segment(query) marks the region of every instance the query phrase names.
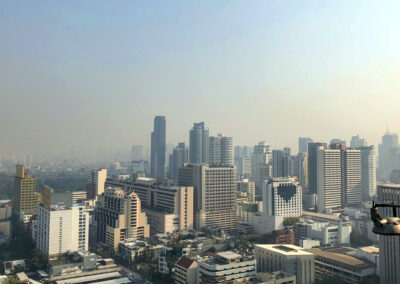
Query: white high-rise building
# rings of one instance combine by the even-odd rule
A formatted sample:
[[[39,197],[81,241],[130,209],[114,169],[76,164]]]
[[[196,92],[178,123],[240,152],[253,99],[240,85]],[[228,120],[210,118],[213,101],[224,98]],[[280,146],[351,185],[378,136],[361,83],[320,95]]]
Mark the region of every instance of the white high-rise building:
[[[205,126],[204,122],[199,123],[194,123],[193,128],[190,130],[189,135],[190,142],[189,147],[189,163],[206,163],[208,159],[208,150],[209,134],[209,130]]]
[[[236,198],[237,194],[236,173],[236,167],[234,166],[200,164],[187,164],[179,169],[178,182],[180,186],[194,186],[194,208],[195,228],[199,230],[205,227],[212,229],[236,229]]]
[[[361,151],[356,149],[346,149],[344,152],[344,161],[343,165],[344,183],[343,185],[344,189],[342,193],[343,194],[342,198],[345,206],[360,206],[362,201],[362,179],[361,156]]]
[[[341,208],[342,202],[342,180],[341,169],[342,171],[341,162],[341,150],[333,149],[327,149],[323,146],[319,146],[317,152],[317,182],[318,204],[318,212],[322,213],[328,209],[334,209]]]
[[[366,146],[362,147],[357,148],[361,151],[361,157],[362,179],[362,191],[363,197],[369,199],[377,195],[376,188],[376,164],[375,151],[374,146]]]
[[[212,164],[233,165],[233,146],[232,137],[227,137],[222,134],[218,134],[217,136],[213,136],[209,137],[208,152],[208,163]]]
[[[359,137],[359,135],[355,135],[357,136],[352,136],[351,140],[350,145],[351,148],[355,148],[367,146],[366,140],[362,138]]]
[[[87,251],[88,249],[89,231],[89,212],[86,211],[84,206],[75,204],[71,207],[57,206],[52,206],[49,208],[43,205],[38,206],[38,216],[36,242],[37,248],[47,255],[56,255],[68,252],[73,252],[82,250]]]
[[[302,188],[300,184],[293,178],[274,178],[265,181],[262,192],[263,208],[263,213],[272,216],[297,217],[302,216]]]
[[[253,180],[255,181],[256,189],[256,194],[260,194],[261,192],[262,184],[264,180],[260,176],[260,167],[261,167],[267,164],[270,164],[272,160],[272,155],[271,148],[264,140],[263,142],[259,142],[259,144],[254,146],[254,148],[252,158],[252,170]],[[272,176],[272,166],[271,168],[271,175],[268,176]]]

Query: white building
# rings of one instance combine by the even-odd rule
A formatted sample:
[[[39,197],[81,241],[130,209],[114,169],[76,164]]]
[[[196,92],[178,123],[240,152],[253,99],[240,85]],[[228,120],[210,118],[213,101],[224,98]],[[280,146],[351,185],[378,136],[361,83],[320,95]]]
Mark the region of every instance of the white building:
[[[88,250],[89,228],[89,213],[86,211],[84,206],[74,204],[72,207],[52,206],[51,208],[47,208],[43,205],[38,206],[38,217],[36,242],[37,248],[47,255],[56,255],[68,252],[73,252],[83,250]]]
[[[198,284],[215,283],[232,283],[236,279],[246,278],[248,277],[255,276],[256,272],[256,263],[255,259],[251,256],[247,256],[238,254],[231,251],[224,252],[220,252],[215,255],[215,257],[197,258],[198,268]]]
[[[297,217],[302,215],[302,188],[300,184],[293,178],[274,178],[265,181],[263,187],[262,193],[263,205],[263,210],[264,214],[271,215],[275,216],[275,215],[287,217]]]
[[[348,149],[344,151],[345,156],[343,173],[344,175],[344,182],[343,201],[345,206],[360,206],[362,201],[362,178],[361,155],[361,151],[356,149]]]
[[[209,136],[208,153],[208,163],[213,164],[232,165],[234,164],[233,157],[233,146],[232,137],[227,137],[222,134],[218,134],[217,136]]]
[[[254,146],[252,157],[252,161],[251,165],[253,178],[256,184],[256,194],[260,194],[261,192],[262,184],[264,180],[260,178],[260,166],[262,166],[266,164],[269,164],[272,160],[272,154],[270,145],[268,145],[264,140],[263,142],[259,142],[259,144]],[[272,167],[270,167],[269,170],[270,172],[268,176],[271,177],[272,175]]]
[[[256,244],[254,252],[257,263],[257,272],[272,272],[281,270],[291,274],[296,275],[296,283],[310,284],[314,282],[315,267],[314,262],[315,258],[313,254],[304,250],[303,248],[292,245],[264,245]]]
[[[350,236],[352,228],[349,222],[342,222],[342,221],[338,224],[332,224],[328,222],[318,222],[310,220],[306,220],[307,226],[307,238],[316,239],[320,240],[321,245],[325,246],[330,245],[328,246],[334,247],[339,245],[348,244],[350,243]]]
[[[363,191],[362,193],[364,198],[370,198],[377,195],[376,188],[376,162],[375,151],[374,146],[368,146],[362,147],[357,148],[361,151],[361,156],[362,178],[362,187]]]
[[[342,203],[342,180],[341,169],[342,171],[341,162],[341,150],[331,149],[326,149],[322,146],[319,146],[317,152],[317,180],[318,206],[318,212],[322,213],[328,209],[336,209],[341,207]]]

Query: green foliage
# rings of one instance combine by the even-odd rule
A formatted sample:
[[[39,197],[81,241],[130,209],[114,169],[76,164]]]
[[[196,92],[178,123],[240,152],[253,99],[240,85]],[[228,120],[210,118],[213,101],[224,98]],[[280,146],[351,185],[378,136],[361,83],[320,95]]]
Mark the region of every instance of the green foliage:
[[[49,261],[47,255],[46,255],[39,250],[35,249],[32,251],[31,260],[31,266],[33,270],[37,270],[40,269],[42,270],[47,268],[48,262]]]
[[[357,247],[368,246],[373,245],[373,242],[367,238],[368,237],[362,235],[360,231],[357,229],[353,229],[350,235],[350,244],[353,246]]]
[[[296,217],[288,217],[284,219],[283,224],[285,226],[291,226],[301,221],[300,220],[300,219]]]
[[[324,276],[323,278],[315,280],[314,283],[315,284],[335,284],[343,282],[340,277],[334,276]]]
[[[18,280],[16,278],[12,277],[8,277],[5,282],[5,284],[17,284],[18,282]]]
[[[265,235],[255,234],[253,234],[248,237],[249,242],[254,243],[260,244],[264,244],[266,243],[266,239]]]

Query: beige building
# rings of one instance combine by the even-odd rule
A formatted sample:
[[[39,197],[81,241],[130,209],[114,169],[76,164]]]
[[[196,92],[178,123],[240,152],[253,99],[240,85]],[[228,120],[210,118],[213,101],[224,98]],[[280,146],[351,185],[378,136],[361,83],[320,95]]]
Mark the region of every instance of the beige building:
[[[137,194],[133,192],[128,194],[123,189],[115,188],[108,188],[99,198],[97,206],[96,204],[94,226],[91,227],[95,230],[95,243],[105,244],[117,250],[120,241],[127,239],[137,240],[149,237],[150,227],[147,222],[146,213],[142,212],[141,206],[141,202]]]
[[[186,256],[182,256],[175,264],[174,277],[174,283],[177,284],[197,284],[197,278],[198,266],[197,262],[193,259]]]
[[[296,283],[310,284],[314,282],[315,274],[315,263],[314,265],[315,258],[313,254],[304,250],[303,248],[292,245],[278,245],[269,244],[265,245],[255,245],[255,256],[257,263],[257,272],[266,272],[283,271],[291,274],[296,275]]]
[[[18,215],[31,216],[32,213],[37,212],[40,196],[35,190],[35,179],[29,174],[25,174],[25,167],[22,165],[16,165],[15,188],[15,196],[13,204],[13,209]],[[25,223],[30,220],[24,220]]]
[[[184,186],[194,186],[194,216],[195,228],[198,230],[206,227],[209,229],[235,229],[237,224],[236,215],[236,199],[237,195],[236,170],[235,166],[214,165],[204,164],[186,164],[179,169],[178,180],[179,185]]]

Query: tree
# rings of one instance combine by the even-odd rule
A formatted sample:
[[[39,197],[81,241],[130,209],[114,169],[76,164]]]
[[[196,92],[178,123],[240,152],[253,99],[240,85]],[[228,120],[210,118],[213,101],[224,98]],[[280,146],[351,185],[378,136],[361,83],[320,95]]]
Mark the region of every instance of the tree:
[[[291,226],[301,221],[300,220],[300,219],[296,217],[288,217],[284,219],[283,224],[285,226]]]
[[[35,249],[32,251],[31,262],[32,269],[36,270],[41,269],[46,269],[48,264],[48,257],[44,253],[37,249]]]

